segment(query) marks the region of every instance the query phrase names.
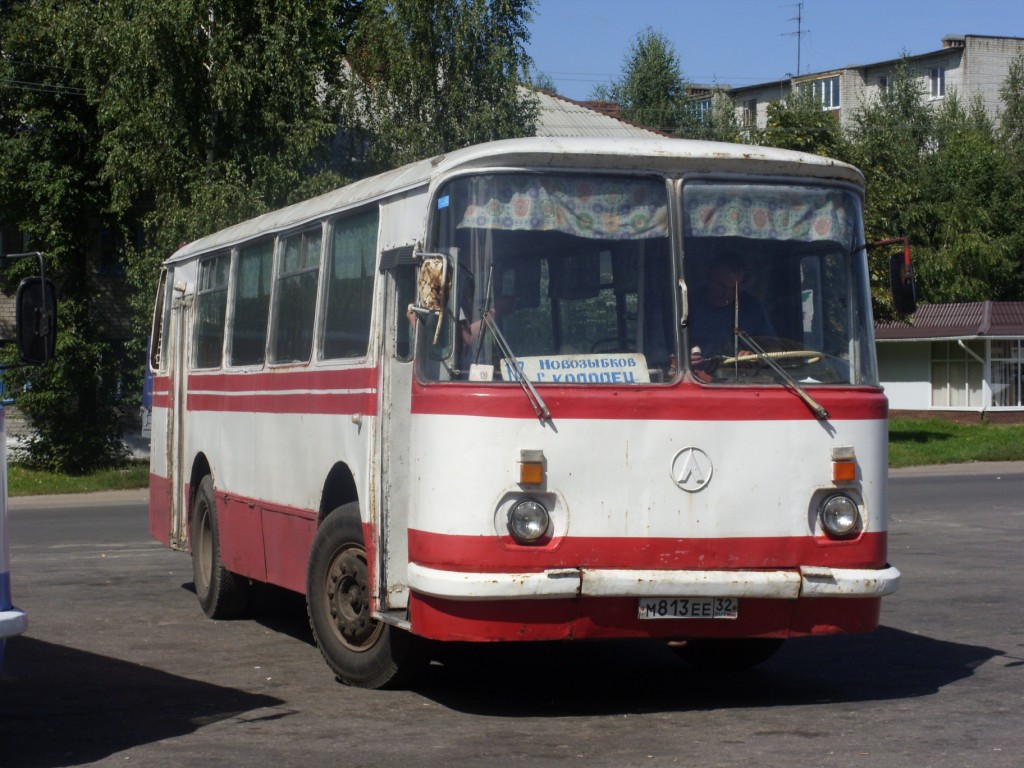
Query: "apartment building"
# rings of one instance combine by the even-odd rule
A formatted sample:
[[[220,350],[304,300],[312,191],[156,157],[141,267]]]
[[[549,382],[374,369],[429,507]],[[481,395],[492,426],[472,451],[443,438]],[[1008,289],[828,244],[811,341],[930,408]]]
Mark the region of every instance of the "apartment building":
[[[1017,56],[1024,55],[1024,38],[971,35],[948,35],[942,39],[942,49],[907,57],[907,61],[920,82],[923,98],[934,104],[955,92],[964,104],[970,104],[979,96],[989,117],[996,121],[1000,110],[999,91],[1007,76],[1010,64]],[[782,99],[794,90],[809,88],[825,110],[831,111],[843,126],[849,125],[860,106],[873,102],[886,89],[902,57],[884,61],[850,66],[737,88],[722,87],[718,92],[731,98],[739,125],[748,128],[764,128],[767,121],[767,107],[770,102]]]

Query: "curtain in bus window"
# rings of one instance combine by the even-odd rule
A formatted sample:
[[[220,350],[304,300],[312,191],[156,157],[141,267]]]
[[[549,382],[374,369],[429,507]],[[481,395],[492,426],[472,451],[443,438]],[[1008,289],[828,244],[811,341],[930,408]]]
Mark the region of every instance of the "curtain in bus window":
[[[367,353],[369,339],[377,248],[378,216],[377,208],[360,214],[335,221],[328,264],[324,326],[322,344],[322,358],[329,359],[352,357],[364,357]]]
[[[321,246],[321,230],[317,229],[290,236],[285,239],[279,253],[279,263],[273,322],[274,332],[271,348],[271,363],[296,363],[309,361],[311,353]]]
[[[264,362],[270,302],[273,252],[273,240],[266,240],[240,249],[236,267],[236,277],[233,290],[233,315],[229,361],[234,366],[260,365]]]
[[[737,236],[749,238],[804,242],[833,241],[852,247],[857,228],[857,211],[851,209],[851,196],[844,192],[832,190],[815,191],[805,187],[790,188],[765,186],[752,187],[745,193],[738,193],[735,186],[708,185],[688,186],[684,204],[684,234],[688,237],[708,237]]]
[[[218,367],[221,365],[226,315],[228,279],[230,263],[230,255],[225,253],[203,260],[200,265],[196,301],[193,347],[193,367],[201,369]]]
[[[618,240],[668,236],[668,212],[663,187],[649,179],[636,180],[586,177],[546,177],[541,181],[529,176],[505,175],[479,177],[474,201],[466,209],[458,228],[515,231],[555,231],[586,238]]]

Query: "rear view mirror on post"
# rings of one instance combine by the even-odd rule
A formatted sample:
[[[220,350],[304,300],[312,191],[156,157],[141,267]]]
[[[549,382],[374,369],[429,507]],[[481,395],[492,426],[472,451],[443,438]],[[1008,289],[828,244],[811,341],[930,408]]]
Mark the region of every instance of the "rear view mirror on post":
[[[894,308],[900,315],[910,315],[916,310],[916,291],[911,260],[909,240],[903,237],[902,242],[904,246],[903,252],[893,254],[890,258],[890,281]]]
[[[908,236],[877,241],[866,244],[865,248],[872,249],[878,247],[899,244],[903,244],[903,250],[892,255],[889,261],[889,274],[891,294],[895,311],[901,315],[910,315],[916,311],[916,291],[911,256],[911,251]]]
[[[32,365],[45,365],[54,355],[56,340],[56,313],[57,305],[54,285],[50,280],[39,277],[23,279],[18,288],[16,298],[16,332],[19,351],[23,362]]]
[[[41,252],[7,254],[3,259],[12,260],[27,257],[37,258],[40,276],[22,279],[16,294],[16,318],[15,332],[20,356],[23,364],[32,365],[45,365],[54,355],[56,346],[57,324],[57,306],[56,293],[53,283],[45,277],[45,257]]]

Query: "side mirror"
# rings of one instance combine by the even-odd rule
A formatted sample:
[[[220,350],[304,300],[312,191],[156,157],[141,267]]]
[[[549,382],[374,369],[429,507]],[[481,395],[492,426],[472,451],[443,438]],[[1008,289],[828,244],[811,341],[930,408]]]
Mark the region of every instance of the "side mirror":
[[[909,241],[904,237],[903,242],[904,248],[903,253],[894,253],[890,259],[890,283],[894,307],[897,313],[904,315],[912,314],[917,309],[916,293]]]
[[[420,266],[417,284],[416,303],[410,308],[422,317],[426,316],[434,322],[432,338],[432,343],[436,348],[441,342],[442,333],[450,328],[451,322],[446,323],[444,313],[448,295],[448,259],[443,254],[425,253],[420,256],[422,262]],[[440,354],[442,359],[448,354],[447,345],[440,353],[435,349],[435,354]]]
[[[419,274],[417,286],[417,308],[433,312],[440,312],[444,309],[447,293],[447,272],[448,260],[441,254],[423,254]]]
[[[23,362],[32,365],[45,365],[54,355],[57,335],[56,316],[57,305],[55,288],[50,280],[39,277],[22,279],[16,294],[16,333],[18,348]]]
[[[872,242],[865,245],[867,249],[898,244],[903,244],[903,253],[896,253],[891,256],[889,262],[889,269],[890,287],[894,308],[897,313],[903,315],[910,315],[917,309],[915,284],[911,256],[911,251],[908,237],[903,237]]]

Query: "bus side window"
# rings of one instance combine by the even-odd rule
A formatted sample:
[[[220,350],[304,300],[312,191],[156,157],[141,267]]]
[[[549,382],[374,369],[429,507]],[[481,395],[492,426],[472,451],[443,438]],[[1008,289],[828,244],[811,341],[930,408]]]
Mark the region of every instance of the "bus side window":
[[[197,369],[207,369],[220,367],[222,359],[227,303],[227,293],[230,259],[230,253],[221,253],[210,258],[204,259],[200,264],[195,311],[196,315],[193,344],[193,367]]]
[[[239,249],[232,291],[234,308],[229,353],[229,363],[235,366],[262,365],[265,359],[268,320],[269,316],[273,249],[273,240],[269,239]]]
[[[155,371],[161,371],[165,369],[165,357],[163,353],[166,341],[164,337],[167,327],[167,312],[171,306],[166,296],[168,285],[168,272],[165,268],[160,274],[152,327],[150,346],[150,370]]]
[[[400,361],[407,362],[412,360],[415,335],[415,323],[407,318],[407,307],[415,301],[416,291],[416,266],[410,264],[397,267],[393,273],[396,286],[396,307],[397,315],[395,357]]]
[[[271,345],[270,362],[280,364],[308,362],[311,354],[322,236],[320,227],[284,238],[280,247],[273,312],[273,337]]]
[[[321,355],[323,359],[356,358],[367,356],[369,342],[376,264],[378,224],[378,209],[374,208],[354,215],[339,219],[334,222],[327,267],[327,279]]]

